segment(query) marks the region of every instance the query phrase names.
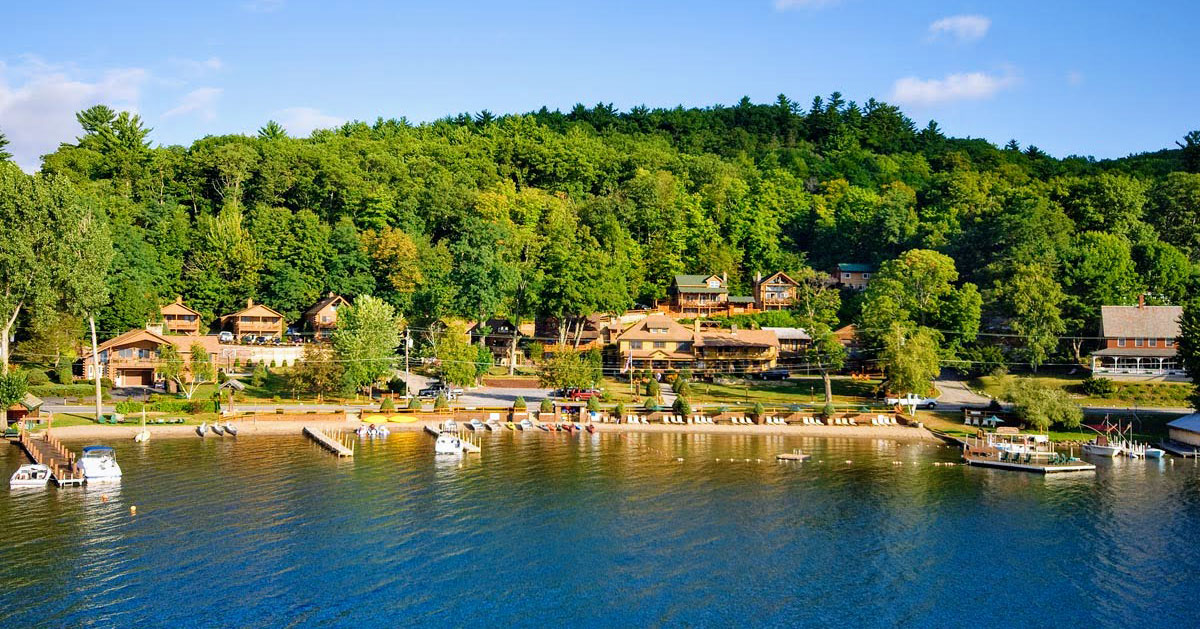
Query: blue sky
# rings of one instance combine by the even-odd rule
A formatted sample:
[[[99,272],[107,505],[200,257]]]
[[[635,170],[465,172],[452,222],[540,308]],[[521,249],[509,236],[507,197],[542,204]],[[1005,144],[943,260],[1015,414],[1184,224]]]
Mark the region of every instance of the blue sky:
[[[155,143],[185,143],[207,134],[250,132],[274,118],[296,135],[346,120],[404,116],[420,122],[463,111],[524,112],[544,105],[566,109],[578,102],[657,106],[731,104],[744,95],[765,103],[781,92],[802,103],[836,90],[859,102],[873,96],[899,105],[920,124],[935,118],[948,134],[1034,144],[1057,156],[1073,154],[1113,157],[1166,147],[1200,124],[1199,47],[1192,38],[1200,3],[1166,0],[1151,3],[1050,1],[731,0],[483,3],[277,0],[212,0],[205,2],[12,3],[4,7],[5,35],[0,41],[0,123],[21,166],[36,169],[37,157],[79,133],[72,113],[96,102],[137,110],[152,128]]]

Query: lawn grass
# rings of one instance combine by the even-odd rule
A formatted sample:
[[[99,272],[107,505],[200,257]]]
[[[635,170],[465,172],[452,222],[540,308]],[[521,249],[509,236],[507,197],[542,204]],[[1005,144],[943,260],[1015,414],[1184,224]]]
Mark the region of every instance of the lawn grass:
[[[1054,375],[1041,375],[1037,376],[985,376],[971,381],[972,387],[994,398],[1002,398],[1009,378],[1033,379],[1045,387],[1060,389],[1078,403],[1087,406],[1102,406],[1118,408],[1149,407],[1176,408],[1184,409],[1190,406],[1187,398],[1191,394],[1192,386],[1186,383],[1158,382],[1133,382],[1115,381],[1116,392],[1107,396],[1090,396],[1083,392],[1082,387],[1083,378],[1078,376]]]

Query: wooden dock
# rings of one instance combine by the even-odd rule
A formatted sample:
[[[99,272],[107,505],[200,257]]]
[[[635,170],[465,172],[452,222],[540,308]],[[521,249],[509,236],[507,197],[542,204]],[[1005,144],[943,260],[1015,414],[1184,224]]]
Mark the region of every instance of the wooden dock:
[[[82,472],[75,464],[76,454],[65,447],[55,438],[47,434],[35,437],[22,429],[16,441],[28,455],[34,463],[45,465],[51,470],[52,477],[58,486],[71,485],[82,485],[85,479]]]
[[[1168,439],[1161,442],[1157,445],[1164,451],[1172,455],[1187,458],[1200,458],[1200,447],[1193,446]]]
[[[344,431],[324,429],[315,429],[307,426],[303,428],[303,433],[323,447],[340,457],[350,457],[354,455],[353,442]]]

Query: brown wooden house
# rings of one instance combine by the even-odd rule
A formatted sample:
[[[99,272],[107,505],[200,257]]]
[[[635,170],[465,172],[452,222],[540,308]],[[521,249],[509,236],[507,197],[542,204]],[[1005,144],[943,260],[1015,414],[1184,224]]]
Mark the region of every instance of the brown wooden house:
[[[160,308],[163,333],[177,335],[201,335],[201,314],[183,303],[181,297],[176,297],[175,301]]]
[[[315,339],[329,339],[337,324],[337,310],[350,302],[336,293],[330,292],[327,296],[316,303],[303,314],[304,323],[308,330],[313,333]]]
[[[1187,375],[1178,358],[1177,338],[1180,334],[1180,318],[1182,314],[1182,306],[1146,306],[1143,298],[1139,298],[1139,306],[1101,306],[1101,332],[1103,347],[1092,354],[1092,371],[1097,374],[1126,374],[1160,376],[1182,376]]]
[[[108,340],[98,346],[101,378],[109,378],[116,387],[142,386],[147,387],[159,386],[162,380],[157,371],[161,364],[160,349],[167,344],[174,345],[186,364],[190,362],[191,348],[195,343],[203,346],[215,364],[220,351],[220,345],[215,336],[203,335],[164,335],[151,330],[135,329]],[[81,359],[83,378],[90,379],[94,377],[92,356],[89,350]]]
[[[755,283],[755,300],[758,310],[782,310],[790,308],[795,302],[800,283],[781,271],[764,278],[757,276]]]
[[[252,299],[248,299],[246,308],[237,312],[221,317],[221,324],[223,329],[232,331],[234,335],[240,338],[248,335],[272,338],[282,338],[285,328],[285,323],[283,315],[264,305],[254,303]]]
[[[856,290],[865,290],[869,284],[875,269],[872,265],[856,263],[839,263],[831,276],[836,285],[849,288]]]

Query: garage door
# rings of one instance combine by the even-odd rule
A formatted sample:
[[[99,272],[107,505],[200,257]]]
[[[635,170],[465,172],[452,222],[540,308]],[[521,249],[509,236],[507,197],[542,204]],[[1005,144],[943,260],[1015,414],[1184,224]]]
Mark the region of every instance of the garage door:
[[[146,369],[127,369],[122,371],[121,376],[122,376],[120,386],[152,386],[152,370]]]

